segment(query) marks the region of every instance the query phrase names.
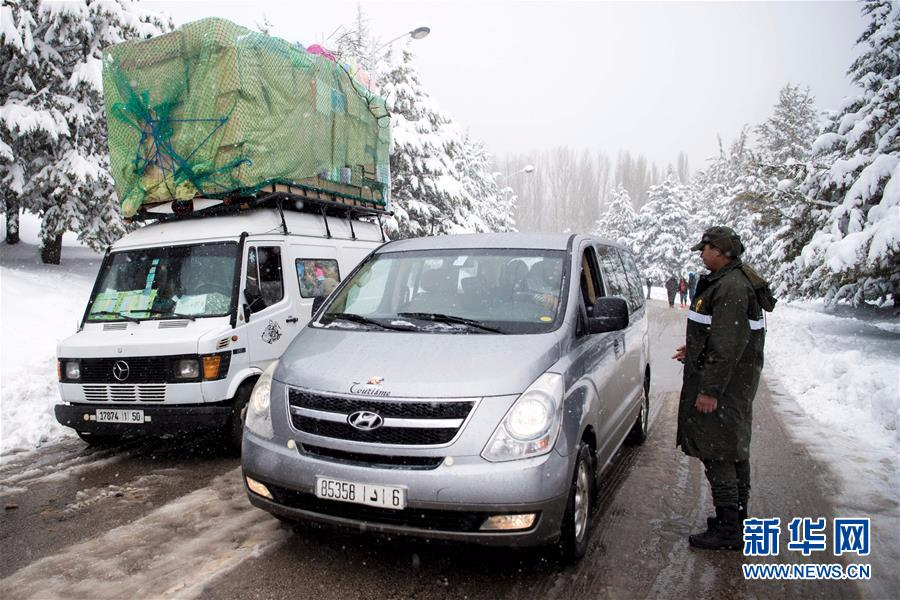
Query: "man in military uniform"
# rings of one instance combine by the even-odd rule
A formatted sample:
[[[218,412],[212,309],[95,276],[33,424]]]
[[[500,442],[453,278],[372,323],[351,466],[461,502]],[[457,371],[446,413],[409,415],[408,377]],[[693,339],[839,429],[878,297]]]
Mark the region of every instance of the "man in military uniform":
[[[684,363],[683,385],[679,404],[677,443],[687,455],[703,460],[716,508],[716,518],[709,518],[707,531],[689,536],[691,546],[709,549],[740,549],[742,536],[742,520],[746,518],[750,487],[749,453],[753,402],[763,364],[765,325],[762,309],[771,311],[775,302],[766,282],[739,259],[744,250],[739,237],[731,228],[719,226],[708,229],[692,250],[701,252],[701,259],[711,272],[699,278],[694,299],[689,310],[685,345],[678,348],[673,358]]]

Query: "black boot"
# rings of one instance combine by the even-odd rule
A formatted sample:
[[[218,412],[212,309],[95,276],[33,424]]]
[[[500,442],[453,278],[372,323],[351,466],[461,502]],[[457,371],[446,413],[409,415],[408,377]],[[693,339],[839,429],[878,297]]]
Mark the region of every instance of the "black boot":
[[[741,527],[738,517],[738,508],[734,506],[716,507],[717,516],[712,524],[705,532],[689,536],[689,542],[691,546],[706,549],[721,549],[740,550],[742,543]]]
[[[746,506],[746,504],[739,505],[738,511],[738,515],[741,531],[743,531],[743,523],[748,517],[748,511]],[[708,529],[712,527],[716,520],[719,516],[720,511],[721,510],[717,509],[717,514],[714,516],[707,517],[707,525]]]

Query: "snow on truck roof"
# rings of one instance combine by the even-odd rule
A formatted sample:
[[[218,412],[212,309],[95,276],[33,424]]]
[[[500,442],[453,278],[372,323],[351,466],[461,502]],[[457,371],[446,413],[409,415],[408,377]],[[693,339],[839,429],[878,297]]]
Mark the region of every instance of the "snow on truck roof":
[[[208,240],[237,239],[244,231],[250,235],[283,234],[281,216],[276,209],[256,209],[232,214],[166,221],[145,226],[126,235],[113,245],[113,250],[158,245],[167,245]],[[295,235],[326,238],[326,222],[321,215],[285,210],[284,217],[289,233]],[[359,241],[382,242],[381,230],[377,224],[353,220],[353,231]],[[352,240],[351,230],[347,219],[335,216],[328,216],[328,225],[332,238]]]

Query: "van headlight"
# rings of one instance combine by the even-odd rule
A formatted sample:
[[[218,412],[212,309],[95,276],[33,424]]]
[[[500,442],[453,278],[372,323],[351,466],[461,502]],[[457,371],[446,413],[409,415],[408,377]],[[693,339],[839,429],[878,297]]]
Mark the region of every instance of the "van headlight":
[[[515,402],[493,434],[482,453],[482,457],[490,461],[503,461],[534,457],[548,453],[554,446],[562,420],[563,396],[563,379],[561,375],[552,373],[545,373],[534,382]]]
[[[274,435],[271,417],[271,390],[274,371],[277,367],[278,361],[276,360],[266,369],[255,385],[249,399],[245,421],[245,428],[257,435],[266,439],[272,439]]]

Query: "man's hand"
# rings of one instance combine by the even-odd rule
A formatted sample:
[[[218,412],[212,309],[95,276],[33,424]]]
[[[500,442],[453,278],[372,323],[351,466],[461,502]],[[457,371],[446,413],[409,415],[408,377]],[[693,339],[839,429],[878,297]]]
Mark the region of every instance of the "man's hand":
[[[546,309],[551,311],[556,309],[558,305],[558,298],[553,294],[549,292],[539,293],[536,296],[536,300]]]
[[[698,412],[705,413],[711,413],[715,411],[717,407],[717,399],[711,396],[704,394],[699,394],[695,403],[695,407]]]
[[[687,346],[683,345],[676,348],[675,354],[671,357],[680,362],[684,362],[685,355],[686,351],[686,347]]]

